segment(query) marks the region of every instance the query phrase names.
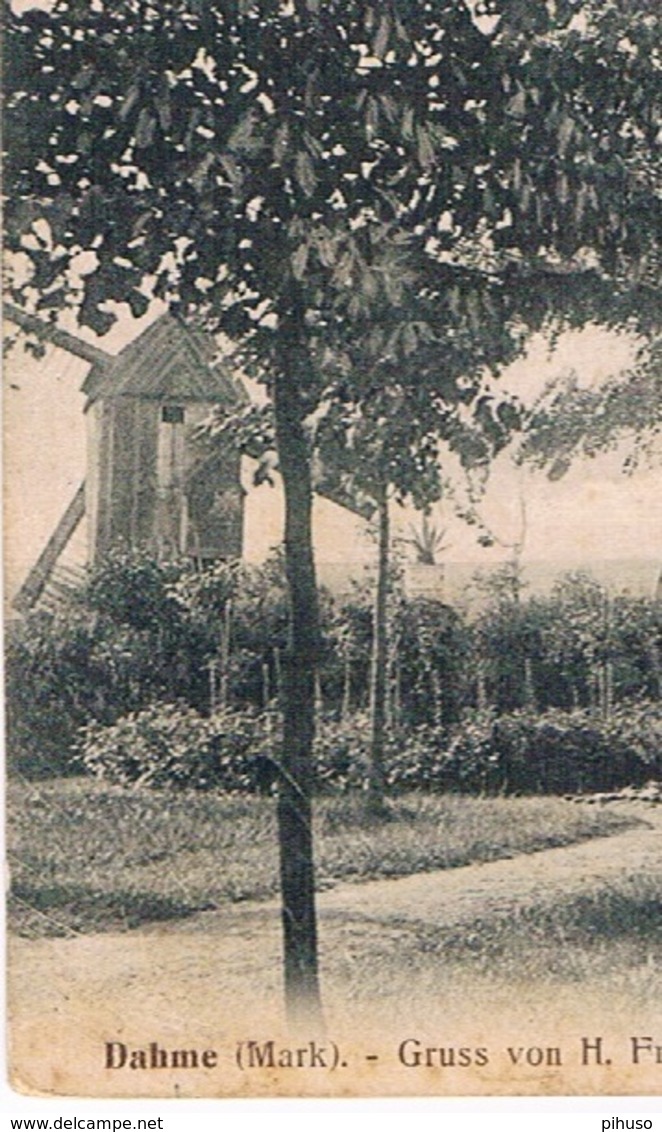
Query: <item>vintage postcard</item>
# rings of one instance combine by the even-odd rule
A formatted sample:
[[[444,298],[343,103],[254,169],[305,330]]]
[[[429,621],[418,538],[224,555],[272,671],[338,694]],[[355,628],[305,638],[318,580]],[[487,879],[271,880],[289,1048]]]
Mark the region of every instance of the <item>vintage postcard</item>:
[[[9,1069],[14,1090],[43,1097],[133,1097],[657,1095],[662,1081],[662,493],[660,489],[659,108],[655,101],[660,22],[655,3],[413,2],[12,0],[5,19],[4,503]]]

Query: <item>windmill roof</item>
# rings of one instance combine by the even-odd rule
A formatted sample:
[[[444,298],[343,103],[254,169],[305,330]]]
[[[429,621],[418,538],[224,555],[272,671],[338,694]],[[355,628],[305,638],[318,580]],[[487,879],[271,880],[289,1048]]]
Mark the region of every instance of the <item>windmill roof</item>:
[[[171,314],[167,313],[159,318],[115,357],[93,366],[83,385],[83,391],[91,402],[101,397],[112,398],[126,396],[176,400],[213,401],[235,404],[247,401],[247,394],[226,363],[218,360],[218,347],[212,337],[186,326]]]

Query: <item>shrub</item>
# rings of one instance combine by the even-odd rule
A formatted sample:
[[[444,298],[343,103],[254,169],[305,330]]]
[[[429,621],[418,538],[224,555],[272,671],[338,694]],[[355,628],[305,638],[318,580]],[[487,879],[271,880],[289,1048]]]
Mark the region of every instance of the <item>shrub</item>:
[[[219,636],[216,606],[204,618],[193,604],[189,609],[184,598],[205,586],[205,598],[213,586],[221,595],[229,584],[217,566],[203,576],[186,564],[160,564],[144,550],[114,549],[90,570],[84,584],[69,593],[53,611],[37,610],[27,615],[8,636],[6,665],[9,766],[30,777],[67,773],[79,770],[74,751],[80,727],[91,724],[109,725],[158,701],[182,701],[201,711],[207,709],[209,701],[208,661],[218,652]],[[233,568],[222,568],[231,581]]]
[[[498,716],[491,712],[474,712],[468,715],[439,760],[439,778],[435,784],[437,789],[465,789],[473,792],[542,793],[560,793],[613,790],[629,784],[638,785],[661,772],[662,708],[658,703],[643,702],[621,707],[610,719],[584,710],[564,711],[555,708],[540,715],[522,711]]]
[[[640,700],[617,705],[609,719],[608,724],[609,733],[615,743],[631,752],[645,769],[648,777],[662,777],[662,701]]]
[[[470,635],[463,619],[450,607],[437,601],[421,598],[401,602],[394,628],[398,639],[398,660],[400,679],[400,700],[403,720],[417,728],[423,725],[448,725],[458,719],[469,697],[467,674],[470,669],[469,658]]]
[[[537,717],[521,712],[504,717],[495,724],[494,744],[498,753],[503,786],[508,792],[527,793],[560,793],[611,789],[624,784],[630,777],[630,768],[623,765],[622,751],[614,748],[603,719],[580,709],[568,712],[552,709]]]
[[[569,573],[559,577],[550,594],[544,597],[524,597],[522,576],[511,565],[476,582],[484,602],[473,624],[475,653],[484,674],[484,689],[490,702],[502,713],[532,707],[565,709],[610,707],[612,701],[662,696],[660,657],[662,653],[662,606],[652,598],[636,598],[625,592],[613,595],[587,573]]]
[[[156,625],[167,626],[177,619],[178,611],[177,601],[170,588],[181,572],[181,567],[160,562],[146,550],[141,548],[129,549],[120,545],[112,549],[91,568],[85,589],[86,605],[119,624],[128,625],[138,630],[152,629]]]
[[[346,720],[321,719],[318,724],[314,750],[316,769],[316,786],[321,791],[338,790],[343,791],[362,786],[367,778],[369,750],[369,719],[367,713],[358,713]]]
[[[168,787],[204,790],[214,788],[230,793],[257,790],[264,784],[266,755],[264,724],[254,713],[225,711],[206,718],[185,704],[157,703],[141,711],[128,714],[107,728],[95,723],[84,728],[80,744],[80,754],[83,765],[96,776],[118,784],[158,788]]]
[[[117,784],[159,788],[168,787],[253,793],[267,793],[277,780],[277,767],[273,752],[280,740],[280,722],[276,712],[258,713],[251,709],[219,712],[207,719],[185,704],[159,703],[138,712],[130,713],[109,727],[94,723],[82,729],[79,747],[81,764],[95,776]],[[317,787],[321,791],[342,791],[362,785],[367,771],[368,721],[366,716],[360,716],[347,723],[327,719],[320,722],[315,745]]]
[[[656,703],[643,701],[622,707],[609,719],[581,710],[566,712],[554,709],[538,716],[524,711],[499,716],[492,710],[471,710],[452,732],[426,725],[390,734],[385,753],[386,782],[392,793],[413,790],[474,793],[559,794],[612,790],[641,783],[662,774],[662,708]],[[258,713],[251,709],[218,712],[207,719],[185,704],[160,703],[129,714],[110,726],[90,724],[83,731],[79,755],[83,766],[97,776],[119,784],[252,793],[270,791],[277,779],[276,751],[281,738],[278,713]],[[321,719],[315,743],[316,785],[321,794],[365,787],[369,764],[369,718],[362,712],[348,721]]]
[[[77,610],[72,608],[67,622],[62,625],[62,633],[58,632],[58,620],[46,613],[36,612],[18,626],[12,626],[7,638],[6,657],[6,715],[8,768],[30,778],[37,778],[52,774],[60,775],[73,772],[71,753],[78,730],[88,717],[86,705],[77,680],[82,658],[87,654],[88,635],[84,619]]]
[[[435,764],[435,773],[430,785],[433,789],[488,793],[496,792],[501,783],[500,754],[495,739],[496,713],[491,709],[471,709],[465,713],[463,720],[455,729],[447,745],[439,751]]]
[[[445,750],[449,735],[445,729],[425,724],[421,724],[413,728],[403,728],[389,738],[386,751],[386,782],[391,791],[399,792],[420,789],[440,792],[445,789],[444,768]]]

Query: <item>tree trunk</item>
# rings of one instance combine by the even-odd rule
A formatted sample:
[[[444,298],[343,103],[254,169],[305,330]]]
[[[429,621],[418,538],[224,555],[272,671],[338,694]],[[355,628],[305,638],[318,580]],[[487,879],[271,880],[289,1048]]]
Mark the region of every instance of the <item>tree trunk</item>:
[[[218,692],[221,711],[226,711],[229,700],[229,678],[230,648],[232,617],[232,600],[228,599],[225,606],[221,636],[220,657],[220,680]]]
[[[400,728],[402,712],[401,713],[402,690],[402,671],[400,657],[400,644],[399,640],[396,649],[393,694],[393,725],[396,730]]]
[[[371,735],[368,792],[368,808],[371,813],[381,817],[385,812],[385,779],[384,756],[386,724],[387,674],[387,601],[390,535],[388,502],[386,485],[381,484],[378,495],[378,565],[373,622],[373,636],[370,690],[370,727]]]
[[[305,409],[302,392],[311,375],[305,369],[307,358],[300,345],[296,326],[287,333],[281,320],[280,333],[286,340],[274,382],[274,410],[279,461],[285,497],[285,561],[290,603],[290,629],[288,647],[282,659],[283,699],[283,745],[279,769],[278,826],[284,946],[285,997],[288,1021],[296,1027],[321,1025],[321,1008],[319,991],[312,827],[313,745],[315,722],[315,674],[319,652],[319,614],[312,542],[312,494],[310,460],[303,424]]]
[[[654,680],[656,689],[656,694],[658,699],[662,699],[662,666],[660,656],[660,651],[657,645],[654,641],[649,641],[647,646]]]
[[[348,654],[343,657],[343,688],[341,708],[341,719],[343,723],[346,723],[350,716],[351,710],[351,660]]]
[[[533,665],[530,657],[525,657],[524,664],[524,708],[532,712],[536,712],[537,706],[534,680],[533,675]]]

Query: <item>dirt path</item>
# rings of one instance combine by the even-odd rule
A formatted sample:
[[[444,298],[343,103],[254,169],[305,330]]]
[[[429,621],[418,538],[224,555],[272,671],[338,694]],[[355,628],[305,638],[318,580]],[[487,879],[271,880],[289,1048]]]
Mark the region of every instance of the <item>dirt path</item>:
[[[182,1041],[182,1034],[195,1034],[197,1043],[214,1041],[240,1018],[255,1028],[282,1014],[280,918],[276,901],[233,905],[181,921],[155,925],[122,934],[102,934],[69,939],[11,940],[9,948],[9,1001],[15,1050],[29,1049],[31,1059],[48,1066],[57,1055],[53,1051],[79,1043],[81,1051],[74,1072],[97,1072],[104,1041],[129,1035],[131,1040]],[[350,1003],[355,1020],[375,1004],[387,1003],[392,1020],[406,1017],[403,995],[429,1002],[430,992],[443,985],[444,1017],[452,1017],[448,982],[441,984],[447,964],[424,953],[422,927],[428,938],[450,929],[478,923],[480,932],[493,921],[529,908],[539,909],[639,874],[662,869],[662,807],[627,806],[641,824],[621,834],[499,861],[399,879],[340,885],[319,895],[320,931],[326,1002],[346,1012]],[[501,1009],[491,970],[472,970],[467,985],[477,1002],[489,998],[490,1010]],[[467,990],[459,981],[451,987],[459,1019],[467,1009]],[[549,1010],[556,991],[546,988],[547,1004],[536,1009]],[[508,986],[503,1001],[508,1005],[518,993]],[[391,992],[386,984],[390,978],[401,979]]]
[[[534,905],[542,908],[576,895],[600,882],[607,885],[618,878],[648,871],[662,863],[662,808],[632,803],[627,811],[641,823],[623,833],[505,859],[400,878],[340,884],[317,895],[321,928],[339,921],[377,923],[382,925],[419,924],[442,928],[483,920]],[[81,971],[87,978],[93,954],[98,954],[104,968],[120,978],[128,956],[147,954],[151,965],[158,965],[159,952],[168,953],[176,941],[203,934],[212,938],[217,967],[243,981],[253,969],[263,969],[264,953],[261,944],[277,949],[280,933],[277,899],[233,904],[186,919],[152,924],[124,933],[106,933],[75,938],[12,939],[12,953],[21,955],[18,980],[32,987],[44,981],[33,976],[42,965],[49,983],[53,972],[77,982]]]
[[[638,871],[644,872],[662,861],[662,808],[635,804],[630,807],[631,814],[646,823],[618,835],[598,838],[572,845],[465,867],[395,879],[340,886],[318,896],[321,918],[338,915],[390,922],[423,922],[431,926],[445,927],[473,921],[533,904],[539,907],[555,904],[561,897],[570,898],[597,882],[607,883]]]

